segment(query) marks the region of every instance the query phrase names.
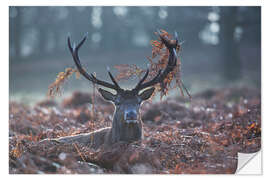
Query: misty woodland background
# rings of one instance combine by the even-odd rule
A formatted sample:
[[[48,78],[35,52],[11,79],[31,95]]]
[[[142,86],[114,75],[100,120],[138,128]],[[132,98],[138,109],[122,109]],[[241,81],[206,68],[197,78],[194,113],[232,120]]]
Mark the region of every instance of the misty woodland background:
[[[67,36],[71,36],[72,40],[78,42],[87,31],[89,38],[80,52],[82,62],[89,72],[96,72],[98,77],[108,80],[105,72],[108,65],[115,74],[113,66],[119,64],[135,64],[142,68],[146,67],[147,63],[146,56],[151,56],[151,49],[150,40],[155,39],[154,31],[159,28],[164,29],[170,33],[177,31],[183,44],[180,55],[182,62],[182,79],[192,94],[206,89],[240,85],[246,85],[260,87],[261,43],[261,32],[260,7],[10,7],[9,13],[10,33],[10,98],[30,103],[45,97],[48,85],[54,81],[58,72],[64,71],[65,67],[75,67],[67,47]],[[83,79],[78,81],[74,78],[64,87],[65,95],[74,90],[78,90],[90,92],[89,83]],[[130,87],[138,81],[123,81],[121,85]]]

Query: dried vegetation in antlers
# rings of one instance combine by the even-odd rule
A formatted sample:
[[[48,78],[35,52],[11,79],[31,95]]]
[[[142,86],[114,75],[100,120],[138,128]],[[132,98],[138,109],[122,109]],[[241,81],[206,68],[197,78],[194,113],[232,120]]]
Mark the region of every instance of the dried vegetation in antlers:
[[[61,95],[62,94],[61,92],[61,88],[68,78],[72,76],[73,72],[74,73],[76,74],[76,78],[79,78],[80,76],[80,74],[78,70],[76,69],[70,68],[66,68],[64,72],[62,72],[58,73],[57,77],[53,83],[49,85],[48,89],[48,93],[47,94],[49,97],[53,97],[57,95]]]
[[[157,40],[151,40],[150,42],[152,46],[152,56],[147,58],[149,65],[149,74],[146,80],[147,81],[151,79],[156,76],[160,69],[164,69],[168,63],[169,51],[162,42],[160,38]],[[177,65],[174,71],[170,72],[166,78],[164,79],[163,83],[159,83],[155,85],[156,87],[156,92],[160,92],[160,98],[168,94],[169,90],[171,90],[178,87],[180,91],[182,96],[184,96],[183,88],[190,98],[191,98],[190,94],[185,87],[181,78],[181,61],[179,56],[177,60]],[[146,69],[139,68],[137,65],[133,64],[132,65],[126,64],[121,64],[113,66],[118,70],[118,74],[116,78],[119,81],[123,80],[127,80],[135,76],[140,78],[146,71]],[[79,75],[78,70],[71,68],[66,68],[65,72],[60,72],[57,77],[55,81],[49,86],[48,91],[48,96],[52,97],[56,95],[61,95],[62,86],[70,76],[75,72],[78,79]],[[166,30],[161,30],[161,36],[162,36],[168,39],[172,39],[172,35],[165,31]],[[181,45],[177,45],[176,51],[178,54],[181,50]],[[175,84],[173,87],[172,84],[173,80],[175,80]],[[175,40],[170,40],[174,43]],[[154,33],[158,36],[157,32]]]
[[[149,65],[149,75],[146,81],[151,79],[156,76],[159,71],[160,70],[165,68],[167,64],[168,63],[169,51],[165,46],[160,39],[156,40],[151,40],[150,42],[152,46],[152,56],[147,58]],[[164,79],[163,83],[159,84],[156,85],[156,91],[160,92],[160,98],[168,94],[169,90],[171,90],[177,87],[178,87],[180,91],[182,96],[184,96],[184,93],[183,88],[188,95],[190,99],[191,97],[189,93],[185,87],[181,78],[181,61],[179,56],[177,60],[177,65],[174,71],[170,72],[166,78]],[[127,80],[132,77],[135,76],[141,77],[146,70],[147,69],[142,69],[140,68],[134,64],[130,65],[126,64],[122,64],[120,65],[116,65],[115,67],[118,71],[119,72],[116,78],[118,80]],[[168,39],[172,39],[172,35],[171,35],[167,32],[165,30],[161,30],[161,36],[162,36]],[[179,44],[176,49],[176,51],[178,54],[181,50],[181,46]],[[172,84],[173,80],[175,80],[175,84],[173,87]],[[174,40],[170,40],[173,41],[170,43],[175,43]],[[157,32],[154,33],[158,36]]]

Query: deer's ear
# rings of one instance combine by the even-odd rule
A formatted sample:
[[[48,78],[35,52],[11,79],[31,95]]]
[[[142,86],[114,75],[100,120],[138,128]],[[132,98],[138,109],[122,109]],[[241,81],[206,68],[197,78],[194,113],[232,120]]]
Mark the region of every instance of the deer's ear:
[[[142,101],[149,99],[153,93],[155,89],[154,87],[151,88],[144,91],[140,94],[139,95]]]
[[[112,101],[116,100],[115,99],[115,95],[103,89],[99,88],[98,90],[99,92],[105,100]]]

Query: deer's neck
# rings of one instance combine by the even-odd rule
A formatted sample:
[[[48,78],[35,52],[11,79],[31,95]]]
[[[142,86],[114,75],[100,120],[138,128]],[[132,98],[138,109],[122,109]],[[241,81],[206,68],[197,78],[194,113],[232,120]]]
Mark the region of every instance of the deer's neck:
[[[123,113],[120,113],[122,112],[116,110],[114,114],[114,117],[112,125],[111,134],[112,142],[114,143],[119,141],[130,142],[131,142],[143,139],[142,138],[142,123],[140,117],[137,121],[139,122],[137,123],[127,123],[125,122]]]

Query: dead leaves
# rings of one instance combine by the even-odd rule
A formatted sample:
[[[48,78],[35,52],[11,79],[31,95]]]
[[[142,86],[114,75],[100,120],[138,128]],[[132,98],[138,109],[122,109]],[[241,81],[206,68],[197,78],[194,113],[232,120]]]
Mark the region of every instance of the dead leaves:
[[[70,68],[66,68],[64,72],[62,72],[58,73],[56,80],[51,84],[50,84],[48,88],[48,92],[47,95],[51,97],[58,95],[61,95],[61,88],[68,78],[74,73],[76,73],[76,78],[79,78],[80,76],[80,74],[77,69]]]
[[[23,146],[21,141],[18,141],[16,144],[15,148],[10,151],[10,156],[16,158],[22,157],[21,156],[23,152]]]
[[[134,64],[130,65],[126,64],[119,64],[121,65],[116,65],[114,66],[118,71],[119,72],[117,76],[116,75],[116,80],[127,80],[133,77],[134,76],[140,77],[140,76],[146,71],[139,68],[139,67]]]
[[[161,41],[160,39],[156,40],[151,40],[150,42],[152,46],[152,56],[147,58],[149,65],[148,70],[149,68],[149,75],[146,81],[151,79],[156,76],[159,71],[165,68],[168,62],[169,52]],[[156,87],[156,91],[161,93],[160,94],[160,98],[161,98],[169,93],[169,91],[177,87],[179,88],[182,96],[184,96],[184,90],[190,98],[192,98],[191,97],[188,91],[184,85],[181,78],[181,62],[179,56],[177,62],[177,67],[175,68],[173,72],[169,73],[167,77],[164,80],[162,84],[157,84]],[[115,67],[118,71],[117,80],[127,80],[131,78],[132,77],[136,76],[140,78],[143,73],[146,72],[146,68],[142,69],[135,65],[121,64],[120,65],[116,65]],[[161,36],[163,36],[167,38],[167,39],[171,39],[173,37],[169,33],[164,30],[161,30]],[[180,51],[180,46],[181,45],[177,46],[176,51],[178,54]],[[174,79],[175,80],[175,84],[173,87],[172,85]],[[174,41],[174,42],[171,43],[176,43],[173,39],[169,41]],[[155,33],[157,35],[158,35],[156,31]]]
[[[146,106],[142,110],[143,119],[149,119],[151,123],[144,121],[144,140],[132,143],[128,145],[122,144],[116,144],[109,148],[96,151],[80,144],[67,145],[60,143],[53,142],[35,143],[39,140],[93,131],[105,127],[111,126],[111,115],[114,109],[111,105],[96,99],[97,117],[86,122],[78,119],[79,114],[90,114],[91,109],[86,104],[75,106],[61,108],[61,106],[45,107],[38,106],[30,107],[15,103],[10,103],[9,116],[9,129],[10,133],[9,140],[9,160],[10,174],[27,173],[83,173],[95,173],[90,170],[89,163],[93,163],[102,168],[102,173],[143,173],[145,169],[137,165],[142,165],[147,168],[147,172],[156,173],[192,174],[197,173],[234,173],[237,166],[237,152],[250,153],[260,151],[261,143],[261,114],[260,97],[256,92],[245,89],[240,90],[236,89],[228,89],[233,95],[235,91],[245,92],[248,100],[246,105],[243,100],[238,102],[231,108],[226,106],[228,97],[227,89],[222,89],[214,92],[211,99],[206,102],[201,100],[205,97],[203,92],[200,96],[194,96],[193,100],[188,107],[181,105],[176,98]],[[227,117],[229,113],[241,110],[238,117]],[[194,111],[194,107],[206,107],[198,111]],[[121,167],[121,169],[113,169],[113,167]],[[91,97],[90,94],[81,97]],[[73,98],[78,100],[78,95]]]

